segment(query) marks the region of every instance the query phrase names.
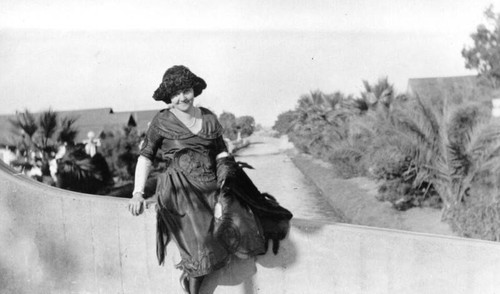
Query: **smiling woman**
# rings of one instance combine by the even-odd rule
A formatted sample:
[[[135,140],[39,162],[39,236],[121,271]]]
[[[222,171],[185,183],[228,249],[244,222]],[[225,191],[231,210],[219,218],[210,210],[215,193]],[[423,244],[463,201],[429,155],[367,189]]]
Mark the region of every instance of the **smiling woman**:
[[[243,259],[266,253],[268,240],[273,240],[275,255],[278,251],[279,241],[286,237],[292,215],[287,209],[280,206],[274,197],[265,193],[260,193],[239,165],[229,154],[222,136],[223,130],[215,115],[207,109],[193,106],[193,99],[202,93],[206,86],[205,81],[194,74],[186,66],[173,66],[166,71],[158,88],[153,95],[154,99],[167,103],[168,107],[158,112],[149,126],[137,163],[133,196],[129,203],[129,211],[134,215],[142,214],[144,207],[144,188],[153,160],[158,156],[167,163],[168,167],[164,173],[159,176],[156,190],[157,206],[157,255],[160,265],[164,262],[167,245],[172,238],[179,249],[182,261],[175,267],[183,271],[179,282],[186,293],[197,294],[206,275],[225,266],[233,255]]]

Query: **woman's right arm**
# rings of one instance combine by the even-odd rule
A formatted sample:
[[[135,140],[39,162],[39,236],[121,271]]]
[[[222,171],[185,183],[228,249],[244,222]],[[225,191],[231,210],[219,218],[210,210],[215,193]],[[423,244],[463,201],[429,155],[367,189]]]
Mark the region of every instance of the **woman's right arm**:
[[[128,208],[132,215],[136,216],[141,214],[144,210],[144,206],[145,206],[144,202],[145,200],[143,196],[144,194],[144,190],[146,183],[152,164],[151,160],[146,157],[142,155],[138,157],[135,173],[133,196],[129,203]]]
[[[152,163],[160,146],[162,145],[163,137],[158,131],[158,114],[153,119],[146,132],[146,135],[141,145],[139,156],[137,162],[135,173],[134,188],[132,197],[129,203],[129,211],[135,216],[141,214],[145,207],[144,190],[149,173],[151,169]]]

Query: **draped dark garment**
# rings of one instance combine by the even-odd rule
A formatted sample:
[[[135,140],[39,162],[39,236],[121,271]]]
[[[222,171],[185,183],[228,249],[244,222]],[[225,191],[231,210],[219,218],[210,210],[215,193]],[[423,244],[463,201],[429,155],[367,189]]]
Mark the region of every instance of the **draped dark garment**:
[[[266,253],[268,239],[274,239],[275,251],[280,240],[284,238],[288,230],[291,213],[279,205],[272,196],[260,193],[238,164],[231,158],[225,158],[216,162],[216,155],[227,150],[222,135],[223,130],[215,115],[205,108],[200,108],[202,115],[202,129],[198,134],[194,134],[168,110],[162,110],[153,119],[147,132],[140,154],[153,161],[157,154],[164,160],[170,162],[166,171],[159,175],[156,191],[157,203],[157,255],[160,265],[164,262],[166,247],[172,238],[177,245],[181,255],[181,261],[176,267],[185,271],[191,276],[201,276],[223,267],[228,261],[230,255],[234,254],[242,258]],[[217,215],[215,209],[220,207],[221,214]]]

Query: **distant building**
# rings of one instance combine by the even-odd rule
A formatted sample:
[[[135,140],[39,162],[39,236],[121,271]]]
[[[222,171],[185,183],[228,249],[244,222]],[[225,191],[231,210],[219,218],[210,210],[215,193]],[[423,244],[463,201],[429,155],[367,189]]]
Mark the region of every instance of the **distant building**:
[[[152,120],[155,115],[158,111],[159,110],[147,110],[145,111],[139,111],[129,112],[136,124],[137,129],[140,133],[145,132],[148,128],[149,124]]]
[[[11,124],[9,120],[15,118],[15,116],[13,115],[0,115],[0,147],[3,148],[10,146],[15,146],[15,139],[17,136],[12,132],[12,128]]]
[[[473,101],[486,104],[491,107],[491,102],[495,95],[493,94],[492,90],[482,85],[478,76],[458,76],[454,77],[444,77],[422,78],[409,78],[407,91],[409,95],[417,95],[421,98],[431,102],[433,104],[443,101],[445,104],[452,103],[459,103],[469,101]]]
[[[149,123],[157,112],[159,110],[134,111],[114,112],[112,108],[98,108],[91,109],[64,111],[55,111],[61,117],[75,118],[76,120],[74,125],[78,132],[76,139],[76,143],[82,143],[89,138],[87,136],[91,131],[98,137],[105,131],[121,130],[124,126],[136,127],[140,134],[146,131]],[[16,119],[16,114],[10,115],[0,115],[0,147],[15,146],[16,140],[19,136],[13,128],[10,120]],[[32,113],[37,117],[40,113]]]
[[[493,105],[492,112],[492,116],[496,118],[500,117],[500,98],[494,98],[492,101],[492,107]]]

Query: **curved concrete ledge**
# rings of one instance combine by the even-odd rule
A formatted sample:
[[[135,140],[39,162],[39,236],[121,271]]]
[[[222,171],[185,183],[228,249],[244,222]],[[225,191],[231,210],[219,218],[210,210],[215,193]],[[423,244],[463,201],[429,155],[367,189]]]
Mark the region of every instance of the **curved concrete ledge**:
[[[166,266],[158,267],[155,254],[155,220],[153,208],[137,218],[126,212],[126,199],[80,194],[52,188],[13,173],[7,166],[0,164],[0,293],[181,293],[178,284],[179,271],[172,268],[178,257],[175,246],[169,246]],[[497,293],[500,286],[500,245],[491,242],[340,224],[302,220],[294,220],[288,239],[283,242],[278,256],[270,254],[249,260],[233,260],[229,266],[206,278],[203,293],[459,293]]]

